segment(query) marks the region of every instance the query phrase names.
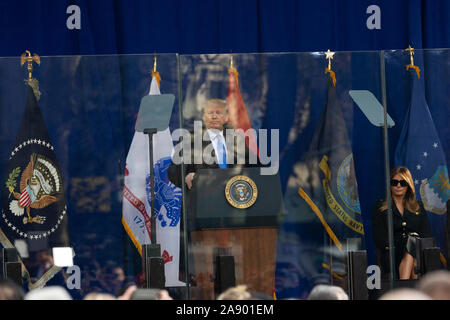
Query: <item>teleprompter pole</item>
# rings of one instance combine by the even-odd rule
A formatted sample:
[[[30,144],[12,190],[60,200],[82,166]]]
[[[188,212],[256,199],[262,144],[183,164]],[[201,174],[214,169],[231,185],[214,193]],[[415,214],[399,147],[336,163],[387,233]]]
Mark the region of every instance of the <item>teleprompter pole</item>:
[[[151,201],[151,236],[150,234],[151,244],[142,246],[143,270],[145,274],[145,284],[146,288],[165,288],[164,260],[161,256],[161,245],[156,243],[156,219],[154,201],[154,175],[153,152],[153,135],[157,133],[157,128],[148,128],[144,129],[143,133],[148,135],[149,141],[149,153],[150,175]]]
[[[389,279],[391,288],[394,288],[394,281],[396,272],[394,263],[395,259],[394,250],[395,250],[393,242],[394,237],[393,232],[393,221],[392,204],[390,186],[390,176],[389,153],[388,131],[387,116],[386,89],[385,66],[384,52],[383,49],[380,53],[381,81],[382,95],[382,99],[384,114],[383,134],[384,148],[385,179],[386,196],[387,206],[388,228],[389,257],[390,268]]]

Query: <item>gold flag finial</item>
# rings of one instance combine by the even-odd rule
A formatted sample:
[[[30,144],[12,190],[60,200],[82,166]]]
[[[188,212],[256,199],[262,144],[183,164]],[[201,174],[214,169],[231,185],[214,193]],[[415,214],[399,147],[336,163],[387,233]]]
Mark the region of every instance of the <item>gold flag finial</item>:
[[[154,57],[154,62],[153,69],[153,73],[156,73],[157,71],[157,57],[155,52]]]
[[[237,86],[239,83],[239,78],[238,76],[239,74],[237,70],[234,66],[234,61],[232,53],[230,55],[230,67],[228,69],[229,74],[233,74],[235,78],[236,84]]]
[[[41,94],[39,90],[39,83],[37,79],[33,78],[32,71],[33,73],[33,62],[38,63],[36,64],[40,65],[40,58],[36,53],[32,56],[30,52],[31,51],[26,50],[26,52],[21,55],[21,66],[22,66],[27,62],[28,79],[24,81],[32,88],[37,100],[39,100]]]
[[[328,49],[326,53],[325,51],[326,57],[326,58],[328,61],[328,69],[331,70],[331,59],[333,59],[333,57],[335,53],[336,52],[332,52]]]
[[[408,48],[404,49],[409,52],[410,56],[410,62],[411,66],[414,66],[414,57],[413,59],[414,52],[414,48],[412,48],[409,44]]]
[[[230,58],[230,69],[234,69],[234,63],[233,56],[231,53]]]
[[[418,77],[419,79],[420,77],[420,69],[419,67],[414,65],[414,57],[413,59],[414,52],[414,48],[410,47],[412,46],[410,44],[405,50],[409,52],[410,58],[410,64],[406,66],[406,70],[410,69],[411,68],[415,70]]]
[[[33,66],[33,62],[38,63],[36,64],[40,65],[40,58],[37,54],[31,55],[30,51],[26,50],[26,52],[21,55],[21,65],[22,67],[24,63],[27,62],[28,77],[28,81],[32,79]]]
[[[331,58],[332,60],[335,53],[336,52],[331,52],[329,49],[325,52],[326,58],[328,61],[328,66],[325,70],[325,73],[329,73],[330,76],[333,82],[333,86],[335,86],[336,82],[336,79],[334,71],[331,70]]]
[[[154,61],[153,68],[151,72],[152,78],[153,76],[156,80],[159,88],[160,86],[160,84],[161,78],[158,71],[157,70],[157,55],[155,52],[154,57]]]

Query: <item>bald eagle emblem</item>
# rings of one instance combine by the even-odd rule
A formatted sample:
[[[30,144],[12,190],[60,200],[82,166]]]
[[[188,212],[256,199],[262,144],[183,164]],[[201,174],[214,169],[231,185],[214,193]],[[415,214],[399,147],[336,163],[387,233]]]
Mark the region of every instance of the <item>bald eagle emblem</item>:
[[[57,196],[61,190],[61,177],[59,172],[49,159],[39,154],[33,153],[26,167],[21,174],[19,185],[19,192],[15,192],[16,184],[16,179],[20,173],[20,168],[14,169],[10,174],[6,186],[11,194],[8,196],[16,198],[10,202],[9,207],[12,213],[17,217],[26,215],[23,219],[23,224],[35,223],[43,224],[47,217],[38,215],[32,216],[31,209],[42,209],[59,200]]]
[[[232,178],[227,182],[225,189],[225,196],[230,205],[236,208],[240,209],[244,209],[248,208],[254,204],[257,198],[258,194],[258,190],[256,185],[254,181],[250,178],[246,176],[240,175]]]

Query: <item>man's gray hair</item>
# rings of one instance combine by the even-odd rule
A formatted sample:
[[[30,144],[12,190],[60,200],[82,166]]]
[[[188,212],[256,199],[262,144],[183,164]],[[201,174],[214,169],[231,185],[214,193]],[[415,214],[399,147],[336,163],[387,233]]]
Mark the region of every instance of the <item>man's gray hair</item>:
[[[203,109],[203,113],[205,111],[207,107],[212,106],[216,106],[223,107],[227,113],[228,109],[228,104],[226,100],[220,99],[214,98],[216,99],[210,99],[206,101]]]
[[[327,285],[321,284],[315,286],[310,293],[307,299],[310,300],[349,300],[348,296],[342,288],[337,286]]]

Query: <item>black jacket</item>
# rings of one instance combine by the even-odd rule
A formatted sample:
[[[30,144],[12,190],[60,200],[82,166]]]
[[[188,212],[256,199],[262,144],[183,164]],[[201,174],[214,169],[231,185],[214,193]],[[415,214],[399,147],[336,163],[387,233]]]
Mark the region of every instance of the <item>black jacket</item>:
[[[237,139],[235,139],[233,151],[227,148],[227,161],[232,155],[234,158],[234,162],[228,165],[229,168],[240,167],[262,167],[258,157],[255,156],[256,160],[256,163],[250,163],[250,152],[244,140],[241,141],[241,145],[245,148],[238,147]],[[186,175],[193,172],[197,172],[199,169],[210,168],[219,168],[219,164],[215,163],[208,164],[203,162],[196,164],[194,160],[194,152],[197,152],[202,155],[206,148],[212,143],[209,139],[209,135],[207,133],[204,140],[202,139],[201,149],[194,150],[194,135],[191,133],[191,152],[190,163],[184,165],[184,170],[185,170],[184,174]],[[181,165],[172,163],[168,170],[168,179],[177,186],[181,188],[181,184],[184,179],[181,179]],[[215,152],[211,145],[212,152],[205,151],[215,157]],[[226,142],[227,136],[224,128],[223,135]],[[203,127],[202,137],[206,133],[206,129]],[[241,159],[242,164],[237,163],[237,159]]]
[[[406,245],[408,234],[412,232],[418,233],[420,238],[427,238],[432,237],[427,214],[421,202],[419,202],[420,207],[417,212],[410,212],[405,208],[402,216],[394,203],[392,204],[393,220],[393,228],[395,259],[396,274],[398,275],[398,268],[402,258],[406,250]],[[388,231],[387,210],[381,211],[380,206],[381,208],[382,201],[377,201],[373,207],[372,218],[373,238],[377,252],[377,261],[383,273],[389,272],[389,254]]]

